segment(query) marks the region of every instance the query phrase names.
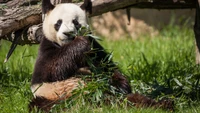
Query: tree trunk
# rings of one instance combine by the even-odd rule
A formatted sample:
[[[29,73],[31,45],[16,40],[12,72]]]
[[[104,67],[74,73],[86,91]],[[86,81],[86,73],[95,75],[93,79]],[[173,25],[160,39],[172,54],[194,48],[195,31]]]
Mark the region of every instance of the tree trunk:
[[[200,64],[200,0],[198,0],[197,4],[196,5],[196,12],[195,21],[194,30],[196,42],[196,63],[199,64]]]

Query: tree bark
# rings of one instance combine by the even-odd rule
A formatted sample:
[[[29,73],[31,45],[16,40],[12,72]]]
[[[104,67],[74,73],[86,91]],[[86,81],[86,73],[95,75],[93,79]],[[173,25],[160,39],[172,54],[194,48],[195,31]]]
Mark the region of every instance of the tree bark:
[[[34,39],[38,39],[38,37],[30,37],[33,36],[40,36],[36,34],[30,34],[33,33],[38,33],[40,32],[32,31],[28,28],[32,26],[32,25],[36,25],[41,23],[42,22],[41,9],[41,0],[0,0],[0,3],[4,3],[0,5],[0,17],[0,40],[3,39],[8,40],[12,42],[14,41],[14,38],[12,34],[18,31],[22,32],[21,35],[21,39],[16,43],[23,45],[23,44],[27,44],[38,43],[38,41]],[[167,9],[174,8],[172,9],[181,8],[194,8],[195,6],[195,0],[144,0],[94,0],[93,3],[93,10],[92,14],[89,15],[89,17],[97,16],[110,11],[114,11],[120,9],[124,9],[132,7],[147,8]],[[57,4],[61,2],[68,2],[72,0],[51,0],[53,4]],[[32,27],[31,29],[34,30],[38,30]]]
[[[200,0],[198,0],[196,6],[196,13],[195,20],[194,31],[196,42],[196,64],[200,64]]]

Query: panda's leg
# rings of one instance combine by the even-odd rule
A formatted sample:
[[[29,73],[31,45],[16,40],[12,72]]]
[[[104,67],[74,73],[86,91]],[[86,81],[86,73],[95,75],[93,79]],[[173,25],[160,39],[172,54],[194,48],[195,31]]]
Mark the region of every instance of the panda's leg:
[[[40,110],[46,113],[50,113],[49,112],[54,104],[56,103],[56,101],[45,99],[47,98],[41,97],[37,97],[33,98],[29,104],[28,108],[29,106],[29,112],[39,112],[39,110]]]
[[[118,89],[121,91],[119,92],[122,92],[124,94],[128,94],[132,93],[132,90],[128,80],[127,79],[123,74],[122,76],[122,72],[121,74],[118,70],[115,70],[113,76],[112,75],[111,85],[112,85]]]
[[[65,100],[72,96],[72,91],[76,89],[83,88],[85,86],[85,82],[80,78],[76,77],[71,77],[71,78],[61,81],[52,82],[50,83],[46,83],[34,85],[31,86],[31,89],[34,95],[34,97],[30,103],[29,105],[29,109],[30,111],[34,111],[34,107],[36,107],[36,109],[39,109],[45,112],[48,112],[54,104],[59,103],[61,99],[62,100]]]
[[[137,93],[130,93],[132,94],[128,94],[126,98],[127,98],[127,100],[131,103],[129,104],[133,105],[138,108],[139,107],[151,107],[156,109],[160,108],[164,110],[173,111],[174,111],[174,101],[171,100],[166,98],[162,99],[163,100],[156,101],[153,99],[147,96]]]

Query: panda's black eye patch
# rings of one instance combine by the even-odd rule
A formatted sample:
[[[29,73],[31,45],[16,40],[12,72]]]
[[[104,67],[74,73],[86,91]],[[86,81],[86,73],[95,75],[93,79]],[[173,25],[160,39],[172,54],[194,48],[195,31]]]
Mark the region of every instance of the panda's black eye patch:
[[[62,20],[60,18],[54,26],[55,30],[58,31],[62,23]]]
[[[81,24],[78,24],[80,23],[76,20],[78,19],[74,19],[73,21],[72,19],[72,22],[74,25],[77,31],[78,30],[79,30],[80,27],[81,29]]]

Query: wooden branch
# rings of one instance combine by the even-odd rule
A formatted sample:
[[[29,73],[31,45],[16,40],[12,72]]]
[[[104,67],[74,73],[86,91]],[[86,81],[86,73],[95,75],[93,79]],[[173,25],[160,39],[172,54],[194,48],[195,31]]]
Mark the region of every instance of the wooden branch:
[[[95,0],[93,3],[93,12],[90,16],[90,17],[100,15],[107,12],[112,11],[114,11],[120,9],[125,9],[130,7],[145,8],[163,9],[176,9],[191,8],[195,8],[195,0],[173,0],[175,1],[169,0]]]
[[[12,42],[14,40],[12,36],[11,36],[13,32],[17,31],[18,30],[23,29],[25,30],[32,25],[38,24],[42,22],[41,15],[41,10],[39,5],[37,5],[39,1],[40,0],[31,0],[27,2],[27,0],[13,0],[11,1],[10,1],[5,4],[0,4],[2,5],[0,11],[2,15],[0,18],[0,38],[7,40]],[[25,40],[21,40],[21,42],[23,42],[27,39],[25,36]],[[28,42],[27,40],[26,42]]]
[[[14,31],[21,29],[22,29],[31,25],[38,24],[42,22],[41,16],[41,12],[40,8],[39,8],[36,6],[32,6],[30,7],[26,7],[22,9],[18,8],[14,10],[9,12],[8,16],[2,17],[0,17],[0,37],[2,37],[11,33]]]
[[[11,39],[11,34],[16,31],[21,29],[25,29],[25,31],[28,31],[28,27],[38,24],[42,22],[41,15],[41,10],[40,1],[42,0],[15,0],[9,1],[11,0],[6,0],[7,2],[3,4],[0,4],[0,14],[2,14],[2,16],[0,16],[0,39],[4,39],[6,40],[13,41],[12,37]],[[168,8],[194,8],[195,6],[195,1],[197,0],[94,0],[93,3],[93,11],[91,15],[88,16],[91,17],[96,16],[110,11],[114,11],[119,9],[123,9],[132,7],[149,8],[167,9]],[[29,40],[27,36],[26,38],[25,38],[18,42],[18,44],[23,44],[27,43],[28,44],[33,42]],[[65,1],[63,0],[53,0],[51,1],[55,1],[51,3],[57,3],[55,4]],[[72,1],[70,0],[64,0],[67,1]],[[1,0],[0,3],[2,3]],[[34,41],[37,42],[39,41]]]

